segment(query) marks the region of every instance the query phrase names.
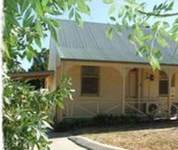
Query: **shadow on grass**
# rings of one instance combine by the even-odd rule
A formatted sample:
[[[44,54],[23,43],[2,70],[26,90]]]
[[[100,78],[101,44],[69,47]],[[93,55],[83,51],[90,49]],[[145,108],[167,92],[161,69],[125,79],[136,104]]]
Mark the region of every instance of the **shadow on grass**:
[[[159,129],[170,128],[174,128],[178,130],[178,120],[170,121],[172,120],[157,120],[159,121],[155,121],[144,123],[139,123],[123,124],[115,126],[108,126],[92,127],[88,127],[77,129],[70,131],[71,134],[74,135],[91,134],[104,133],[120,131],[124,132],[130,131],[134,131],[148,129]]]

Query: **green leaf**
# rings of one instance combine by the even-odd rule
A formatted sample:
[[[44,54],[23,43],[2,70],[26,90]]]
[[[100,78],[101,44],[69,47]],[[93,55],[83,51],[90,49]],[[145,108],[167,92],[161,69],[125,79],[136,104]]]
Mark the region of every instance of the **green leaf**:
[[[63,109],[64,109],[64,105],[63,101],[58,100],[57,102],[57,106]]]
[[[143,31],[137,26],[135,30],[135,32],[139,39],[140,37],[140,40],[143,36]]]
[[[124,7],[121,7],[119,10],[118,16],[119,18],[122,17],[125,11]]]
[[[161,3],[162,4],[158,5],[157,10],[162,9],[163,4]]]
[[[116,7],[117,7],[115,3],[113,3],[109,8],[109,12],[108,10],[109,14],[108,12],[109,15],[113,14],[116,9]]]
[[[157,9],[157,5],[154,5],[153,10],[154,11],[158,10]]]
[[[44,124],[45,128],[53,129],[52,128],[52,127],[48,122],[43,120],[42,123]]]
[[[157,42],[163,47],[167,47],[168,45],[167,41],[162,37],[160,36],[157,37]]]
[[[34,16],[31,16],[31,17],[24,19],[23,24],[24,27],[29,27],[32,23],[34,19]]]
[[[34,40],[36,44],[40,49],[42,45],[41,39],[39,38],[34,38]]]
[[[24,12],[27,8],[29,6],[29,2],[26,0],[22,0],[24,1],[20,1],[20,6],[22,7],[20,7],[22,12]]]
[[[77,23],[80,27],[83,27],[83,21],[79,13],[76,12],[75,15],[75,19]]]
[[[14,118],[12,117],[8,114],[4,114],[4,118],[7,118],[3,120],[7,120],[7,119],[12,122],[14,121]]]
[[[12,59],[11,56],[9,49],[7,45],[7,43],[3,42],[3,55],[6,59],[10,60],[8,59]]]
[[[129,34],[128,37],[128,39],[132,41],[134,39],[134,35],[133,34]]]
[[[25,12],[24,17],[25,18],[29,18],[29,15],[30,17],[32,10],[30,6]],[[24,18],[23,20],[25,20]]]
[[[48,4],[49,0],[42,0],[41,4],[42,2],[42,6],[46,6]]]
[[[153,53],[155,57],[159,60],[161,60],[162,59],[162,55],[161,51],[156,48],[154,48],[152,53]]]
[[[116,20],[117,19],[113,16],[110,16],[110,20],[115,22]]]
[[[69,93],[69,99],[72,100],[73,100],[72,94]]]
[[[152,55],[148,58],[150,58],[149,60],[151,67],[152,65],[153,70],[160,69],[160,67],[159,60]]]
[[[41,17],[43,17],[44,16],[43,11],[43,9],[40,1],[39,0],[35,0],[34,4],[36,7],[35,6],[37,14]]]
[[[39,140],[41,136],[41,132],[38,128],[34,127],[34,129],[36,132],[36,136],[37,142]]]
[[[168,6],[166,9],[166,11],[168,11],[172,10],[172,9],[174,5],[174,1],[172,1]]]
[[[43,36],[43,28],[41,24],[40,20],[36,20],[35,24],[35,28],[37,32],[38,32],[40,36]]]
[[[170,24],[168,22],[164,21],[163,22],[164,28],[169,28],[170,26]]]
[[[118,24],[120,23],[116,23],[115,26],[116,30],[118,34],[121,34],[122,30],[122,26],[120,25]]]
[[[114,0],[103,0],[104,3],[109,4],[113,3]]]
[[[89,9],[88,5],[86,5],[83,1],[79,1],[77,9],[78,11],[89,15],[90,13],[90,7]]]
[[[144,43],[141,38],[140,38],[136,36],[132,36],[133,39],[131,40],[135,42],[134,43],[138,44],[139,46],[143,46],[144,44]]]
[[[148,47],[145,45],[144,45],[140,47],[138,51],[142,54],[140,55],[142,55],[148,51]]]
[[[107,38],[111,40],[113,36],[113,28],[111,27],[106,30],[106,36],[109,37]]]
[[[28,61],[32,61],[31,60],[36,54],[36,52],[31,45],[28,45],[26,52],[26,56]]]
[[[69,13],[69,19],[72,19],[74,15],[74,9],[73,7]]]
[[[175,33],[178,31],[178,24],[177,24],[173,25],[173,26],[170,31],[171,32],[174,34]]]
[[[9,105],[11,104],[10,99],[6,97],[2,100],[5,100],[3,101]]]
[[[123,18],[122,21],[123,26],[126,28],[128,28],[129,25],[127,20],[125,19],[127,18]]]
[[[153,35],[151,34],[147,34],[141,38],[143,39],[141,40],[146,41],[150,41],[153,37]]]

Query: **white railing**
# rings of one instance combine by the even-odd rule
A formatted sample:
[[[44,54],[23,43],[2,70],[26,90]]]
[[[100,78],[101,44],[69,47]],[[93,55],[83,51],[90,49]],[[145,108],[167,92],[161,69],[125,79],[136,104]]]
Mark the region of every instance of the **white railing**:
[[[105,114],[110,114],[121,115],[122,113],[122,104],[120,100],[118,101],[114,100],[102,101],[104,100],[92,101],[84,101],[78,100],[80,101],[67,101],[65,104],[64,117],[71,118],[87,117],[91,117],[96,116],[96,115],[101,113]],[[148,110],[148,108],[149,104],[153,104],[152,103],[157,105],[157,109],[152,112],[156,114],[165,118],[171,116],[171,106],[173,106],[177,111],[176,111],[178,115],[178,102],[178,101],[169,102],[168,98],[126,98],[125,105],[125,114],[128,115],[133,114],[131,115],[147,116],[152,115]]]
[[[112,101],[108,100],[109,101],[83,101],[67,102],[65,105],[65,117],[84,117],[82,116],[88,117],[92,117],[96,115],[101,113],[105,114],[115,114],[119,115],[119,114],[121,111],[121,105],[120,103],[116,101]]]
[[[134,113],[138,115],[144,116],[153,115],[158,118],[166,118],[171,117],[172,113],[171,107],[174,107],[175,113],[174,115],[178,116],[178,101],[172,101],[167,98],[169,97],[164,97],[166,98],[127,98],[125,104],[125,108],[126,114],[130,114],[131,111],[132,115]],[[150,104],[154,104],[158,107],[156,109],[151,112],[148,111],[148,107]]]

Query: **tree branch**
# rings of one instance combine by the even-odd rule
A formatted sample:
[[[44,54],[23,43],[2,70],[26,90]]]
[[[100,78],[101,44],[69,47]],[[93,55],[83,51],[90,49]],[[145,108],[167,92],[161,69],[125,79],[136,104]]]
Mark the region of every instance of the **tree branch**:
[[[149,16],[163,17],[168,17],[177,16],[178,14],[178,12],[174,13],[170,13],[162,14],[151,12],[146,12],[141,10],[137,10],[139,13]]]

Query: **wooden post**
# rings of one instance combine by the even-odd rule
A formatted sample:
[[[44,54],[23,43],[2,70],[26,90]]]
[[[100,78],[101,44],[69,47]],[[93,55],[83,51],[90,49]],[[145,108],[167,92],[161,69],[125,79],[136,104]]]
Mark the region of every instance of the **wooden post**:
[[[59,114],[59,122],[62,122],[63,120],[63,111],[60,107]]]
[[[57,106],[56,105],[54,112],[55,112],[54,117],[54,122],[58,124],[59,123],[63,121],[62,110],[62,109]]]
[[[126,87],[126,73],[125,66],[122,70],[123,80],[123,85],[122,98],[122,115],[125,115],[125,99],[126,91],[125,93]]]
[[[167,110],[168,114],[167,119],[170,119],[171,117],[171,104],[172,106],[171,97],[171,83],[172,77],[172,73],[173,72],[169,71],[169,76],[168,80],[169,78],[168,83],[168,101],[167,105],[168,103]]]
[[[97,109],[97,114],[101,113],[100,112],[100,106],[98,100],[96,104],[97,106],[96,105]]]
[[[142,87],[141,83],[142,85],[141,81],[142,83],[141,78],[142,78],[141,75],[141,70],[142,69],[138,68],[138,82],[137,80],[138,84],[138,94],[137,92],[138,100],[138,107],[140,111],[141,105],[140,106],[141,97],[141,87]]]

